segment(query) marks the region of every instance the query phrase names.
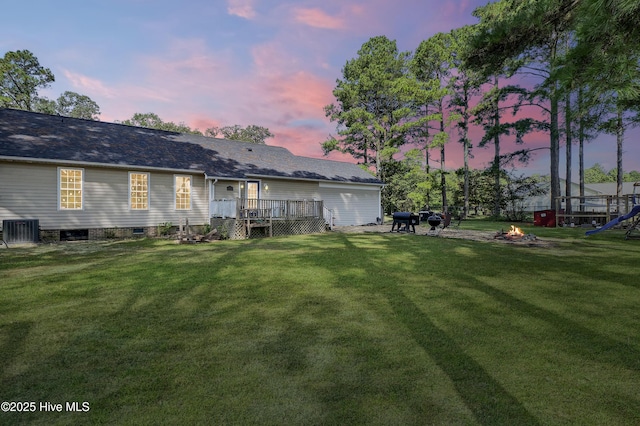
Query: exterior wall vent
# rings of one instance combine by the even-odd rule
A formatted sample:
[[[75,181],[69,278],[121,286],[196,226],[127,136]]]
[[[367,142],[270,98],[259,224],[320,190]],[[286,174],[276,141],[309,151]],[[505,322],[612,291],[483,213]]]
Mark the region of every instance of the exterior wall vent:
[[[60,241],[74,241],[89,240],[89,233],[88,229],[76,229],[72,230],[60,230]]]
[[[2,238],[7,244],[14,243],[38,243],[39,239],[39,219],[31,219],[29,220],[3,220],[2,224],[3,234]]]

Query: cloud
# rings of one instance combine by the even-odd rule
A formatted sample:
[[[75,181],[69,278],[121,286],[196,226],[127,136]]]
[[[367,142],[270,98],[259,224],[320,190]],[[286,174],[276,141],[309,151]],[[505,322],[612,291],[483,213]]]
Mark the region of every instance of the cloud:
[[[294,20],[299,23],[316,28],[327,29],[342,29],[346,27],[344,19],[331,16],[319,9],[315,8],[310,9],[306,8],[297,8],[293,10]]]
[[[256,13],[253,4],[253,0],[227,0],[227,12],[231,15],[237,16],[246,19],[251,20],[256,17]]]
[[[283,44],[275,41],[268,42],[256,45],[251,48],[251,55],[253,62],[254,73],[263,76],[278,75],[283,73],[288,69],[294,69],[298,67],[298,58],[289,54]]]
[[[469,0],[462,0],[460,1],[459,10],[459,14],[461,14],[469,12],[471,10],[469,10],[471,5]]]
[[[116,95],[113,90],[109,88],[100,80],[67,70],[63,70],[63,73],[70,82],[73,88],[85,92],[89,92],[90,94],[97,95],[108,98],[115,98]]]
[[[325,80],[321,79],[310,73],[302,71],[263,80],[260,84],[260,89],[270,104],[283,105],[283,110],[289,112],[295,120],[306,119],[323,116],[323,107],[333,101],[331,84]]]
[[[99,105],[101,110],[100,119],[104,121],[120,121],[131,117],[135,112],[154,112],[157,111],[148,105],[167,104],[171,102],[171,94],[164,88],[143,85],[135,82],[129,82],[108,86],[101,81],[72,71],[63,70],[65,77],[69,80],[72,90],[89,97]]]
[[[315,73],[304,69],[304,64],[299,64],[299,58],[287,51],[287,47],[278,42],[271,42],[256,46],[252,50],[253,66],[250,77],[253,82],[252,88],[255,92],[253,98],[259,110],[263,108],[266,115],[273,117],[276,112],[274,106],[282,111],[277,121],[279,122],[299,120],[310,120],[324,117],[323,107],[333,101],[332,91],[333,87],[331,80],[319,76]]]

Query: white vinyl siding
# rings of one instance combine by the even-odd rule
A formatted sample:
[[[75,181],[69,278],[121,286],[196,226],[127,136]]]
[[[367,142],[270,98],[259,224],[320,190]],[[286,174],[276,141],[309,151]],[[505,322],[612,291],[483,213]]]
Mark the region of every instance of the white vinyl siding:
[[[261,198],[268,199],[291,200],[320,200],[321,198],[318,188],[318,183],[316,182],[281,180],[270,180],[262,179],[262,185],[263,189],[261,194]],[[264,190],[264,184],[268,185],[268,190]]]
[[[233,199],[238,198],[241,190],[240,187],[240,182],[236,180],[220,180],[218,181],[211,181],[211,188],[210,199],[212,200]]]
[[[375,222],[380,215],[380,185],[363,185],[344,183],[301,181],[278,179],[261,179],[262,187],[261,198],[279,200],[322,200],[325,207],[332,209],[336,225],[361,225]],[[237,182],[227,181],[220,181],[215,184],[215,199],[232,198],[236,195],[234,191],[226,191],[226,187],[231,185],[234,189],[238,187]],[[264,189],[264,184],[268,185],[268,190]]]
[[[334,223],[339,226],[360,225],[375,223],[380,214],[380,186],[360,186],[352,185],[328,184],[324,186],[320,183],[320,192],[326,208],[333,210]]]
[[[84,167],[83,198],[83,210],[61,210],[58,206],[58,196],[56,188],[58,168],[54,165],[43,165],[13,162],[0,162],[0,182],[14,181],[15,185],[0,185],[0,219],[39,219],[42,229],[75,229],[113,227],[137,227],[156,226],[160,223],[171,222],[177,225],[181,218],[188,218],[191,224],[202,224],[208,221],[208,203],[204,175],[192,175],[191,188],[191,211],[175,210],[174,174],[170,172],[154,171],[149,172],[149,204],[147,210],[131,210],[129,204],[129,171],[125,169],[118,169],[91,167]]]

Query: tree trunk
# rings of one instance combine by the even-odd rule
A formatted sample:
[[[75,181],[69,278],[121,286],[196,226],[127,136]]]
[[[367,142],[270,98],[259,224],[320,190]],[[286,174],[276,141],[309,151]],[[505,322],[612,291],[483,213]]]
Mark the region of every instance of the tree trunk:
[[[555,94],[556,90],[552,89],[550,123],[551,127],[550,146],[550,178],[551,182],[550,194],[551,208],[555,210],[557,198],[560,196],[559,167],[559,143],[558,120],[558,101]]]
[[[572,204],[570,198],[572,195],[572,134],[571,121],[572,117],[571,104],[571,93],[567,92],[565,100],[565,121],[566,143],[566,171],[565,194],[567,198],[566,207],[566,214],[572,214]]]
[[[556,209],[556,199],[561,195],[560,191],[559,170],[559,137],[558,114],[558,84],[556,79],[551,83],[550,102],[550,189],[550,195],[551,209]],[[550,55],[551,71],[555,70],[557,43],[552,41]]]
[[[623,120],[623,109],[620,104],[618,104],[617,113],[617,126],[616,131],[617,153],[617,190],[616,194],[618,198],[618,214],[621,214],[621,206],[622,204],[621,199],[623,187],[623,165],[622,161],[624,133],[625,133],[624,125]]]
[[[429,140],[429,123],[426,124],[425,147],[425,171],[428,176],[430,172],[430,163]],[[426,193],[426,197],[427,209],[428,211],[430,208],[430,197],[431,191],[428,189]],[[426,112],[428,115],[428,107],[427,108]]]
[[[443,143],[441,147],[440,154],[440,166],[441,176],[442,198],[442,212],[445,213],[448,211],[447,200],[446,180],[445,173],[445,144]],[[440,125],[440,131],[444,133],[445,129],[444,110],[442,101],[440,103],[439,108],[441,116]]]
[[[430,166],[429,162],[430,158],[430,154],[429,149],[430,145],[429,140],[429,124],[428,122],[424,125],[426,126],[425,139],[425,172],[428,174],[430,171]],[[426,106],[425,114],[428,114],[429,112],[428,106]]]
[[[498,132],[496,132],[494,138],[494,162],[493,166],[494,170],[494,205],[493,214],[496,218],[500,216],[501,206],[501,196],[500,173],[501,169],[500,164],[500,137]],[[494,125],[497,129],[500,124],[499,97],[496,95],[494,121]],[[494,80],[495,90],[498,90],[498,77],[495,75]]]
[[[384,144],[381,140],[380,142],[380,137],[378,137],[375,143],[376,143],[375,151],[376,171],[376,177],[380,180],[384,182],[384,177],[382,172],[381,163],[381,155],[380,157],[381,145],[385,146],[384,145]]]
[[[467,217],[469,210],[469,156],[470,146],[468,138],[469,112],[469,90],[466,82],[463,86],[463,111],[462,115],[463,121],[463,132],[462,136],[463,150],[463,170],[464,174],[463,179],[463,208],[461,216],[463,218]]]
[[[464,203],[463,207],[462,218],[466,218],[468,214],[470,205],[469,199],[470,195],[469,180],[469,167],[468,163],[469,157],[469,142],[465,131],[464,144],[464,180],[463,184],[464,198]]]
[[[368,149],[368,143],[365,136],[364,140],[363,153],[364,161],[364,165],[368,167],[369,166]]]
[[[585,125],[583,117],[584,114],[582,102],[582,88],[579,88],[578,93],[578,110],[580,115],[579,124],[579,169],[580,201],[580,211],[582,214],[585,210],[584,206],[585,200],[584,198],[585,194],[585,188],[584,151],[584,138],[585,140],[584,127]]]

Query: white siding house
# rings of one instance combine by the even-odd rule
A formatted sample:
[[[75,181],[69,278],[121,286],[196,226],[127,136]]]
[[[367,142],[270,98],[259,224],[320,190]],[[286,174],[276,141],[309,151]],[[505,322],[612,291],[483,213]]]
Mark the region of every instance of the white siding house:
[[[181,218],[188,218],[191,224],[205,224],[208,220],[208,211],[204,175],[193,175],[192,172],[176,173],[164,171],[72,165],[12,162],[0,162],[0,208],[0,219],[38,219],[41,229],[120,228],[153,227],[161,223],[170,222],[178,224]],[[80,205],[76,208],[66,208],[61,205],[60,174],[66,170],[80,171],[79,198]],[[132,208],[129,187],[130,176],[132,172],[146,175],[148,180],[147,201],[145,208]],[[190,202],[187,208],[176,209],[174,182],[176,176],[189,176],[192,181]]]
[[[321,182],[319,185],[320,198],[324,201],[325,206],[333,212],[334,221],[336,225],[357,225],[375,223],[382,217],[380,212],[381,196],[378,187],[373,185],[347,185]]]
[[[285,148],[178,133],[8,109],[0,109],[0,220],[38,219],[41,230],[51,235],[64,230],[86,230],[97,239],[103,229],[140,230],[146,234],[153,234],[160,223],[177,223],[187,218],[194,225],[207,224],[211,217],[219,214],[220,200],[290,200],[313,201],[314,209],[322,203],[326,209],[331,209],[337,225],[356,225],[374,222],[380,215],[380,193],[383,183],[354,164],[296,156]]]

